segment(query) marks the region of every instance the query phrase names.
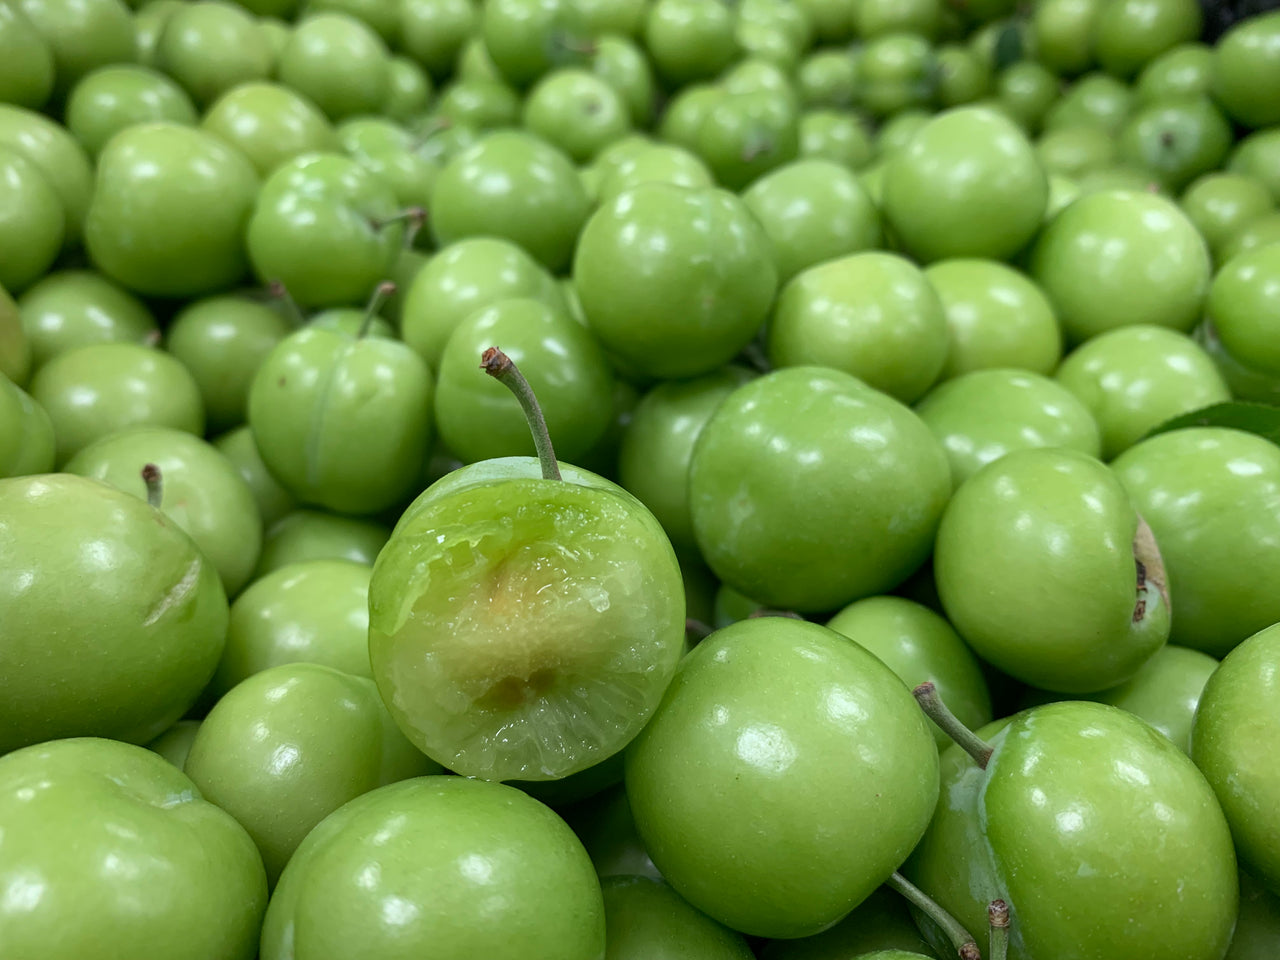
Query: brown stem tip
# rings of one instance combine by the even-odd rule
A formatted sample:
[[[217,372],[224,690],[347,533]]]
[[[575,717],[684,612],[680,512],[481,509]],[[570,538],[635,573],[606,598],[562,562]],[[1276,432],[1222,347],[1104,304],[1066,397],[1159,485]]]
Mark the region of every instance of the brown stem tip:
[[[148,504],[157,510],[161,508],[163,493],[162,475],[158,466],[152,463],[148,463],[141,469],[141,477],[146,487],[147,499]]]
[[[924,713],[954,742],[963,748],[972,757],[979,767],[985,769],[993,752],[993,747],[980,738],[960,721],[949,709],[938,694],[935,684],[931,681],[926,681],[915,688],[912,692]]]

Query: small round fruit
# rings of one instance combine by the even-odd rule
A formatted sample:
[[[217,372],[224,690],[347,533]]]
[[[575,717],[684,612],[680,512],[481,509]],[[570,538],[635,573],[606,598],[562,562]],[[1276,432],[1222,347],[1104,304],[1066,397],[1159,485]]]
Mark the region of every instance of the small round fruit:
[[[603,79],[590,71],[578,68],[569,68],[548,73],[528,93],[523,106],[523,123],[526,128],[564,151],[576,163],[588,163],[606,146],[626,133],[630,127],[630,117],[627,107],[619,93]]]
[[[1192,183],[1182,195],[1180,202],[1184,212],[1204,237],[1218,265],[1226,262],[1225,252],[1229,244],[1246,226],[1272,213],[1275,203],[1265,185],[1254,177],[1228,172],[1212,172],[1204,175]]]
[[[1225,264],[1214,278],[1209,291],[1206,312],[1223,347],[1243,364],[1265,375],[1280,376],[1280,246],[1275,244],[1237,255]]]
[[[20,387],[4,376],[0,376],[0,478],[24,476],[52,472],[55,461],[55,440],[53,424],[47,413]]]
[[[267,530],[259,563],[255,576],[259,578],[286,565],[322,559],[347,560],[371,567],[390,534],[390,528],[374,520],[339,515],[316,510],[293,509]]]
[[[1245,18],[1238,22],[1219,39],[1213,51],[1212,83],[1214,97],[1234,120],[1250,128],[1260,128],[1280,122],[1280,106],[1271,93],[1280,86],[1280,13],[1273,12]]]
[[[67,129],[55,121],[38,113],[6,104],[0,104],[0,145],[22,155],[37,168],[57,194],[65,212],[65,227],[64,245],[71,249],[79,246],[91,195],[94,191],[93,164],[85,149]]]
[[[331,120],[338,121],[354,115],[377,112],[386,100],[390,82],[390,55],[382,39],[362,21],[343,13],[317,13],[307,17],[295,26],[278,59],[276,74],[281,82],[314,102]]]
[[[62,247],[66,228],[66,214],[56,191],[36,166],[14,150],[0,146],[0,285],[18,295],[29,287],[49,269]]]
[[[1102,6],[1093,25],[1092,40],[1093,53],[1101,67],[1118,78],[1127,79],[1133,76],[1158,55],[1180,44],[1195,40],[1200,36],[1202,27],[1202,9],[1196,0],[1111,0]]]
[[[111,137],[127,127],[150,122],[167,122],[195,126],[200,119],[190,96],[170,78],[148,67],[131,64],[120,64],[101,68],[83,78],[69,94],[65,111],[65,122],[68,129],[91,155],[98,155]]]
[[[48,101],[53,89],[55,68],[52,48],[17,4],[2,4],[0,8],[0,71],[0,102],[39,110]]]
[[[274,56],[266,38],[254,17],[238,5],[207,0],[182,4],[167,20],[156,47],[157,66],[181,85],[201,107],[207,107],[227,91],[239,84],[265,80],[272,72]]]
[[[18,299],[23,330],[31,347],[33,369],[38,369],[56,356],[82,346],[110,342],[153,343],[159,332],[155,319],[142,301],[94,270],[68,270],[47,274]]]
[[[662,880],[643,876],[611,876],[602,881],[606,923],[606,938],[609,960],[753,960],[754,956],[741,935],[715,922],[689,904]]]
[[[201,122],[202,128],[243,153],[253,164],[259,176],[266,177],[284,162],[304,153],[337,150],[338,142],[328,119],[314,103],[301,94],[282,85],[265,82],[252,82],[239,85],[227,91],[208,108]]]
[[[130,9],[120,0],[17,0],[16,4],[51,49],[55,68],[54,95],[59,98],[63,97],[81,77],[99,67],[115,63],[125,63],[134,61],[135,32]]]
[[[223,434],[213,441],[216,448],[227,458],[250,489],[259,512],[264,528],[269,528],[297,506],[295,501],[274,478],[262,460],[248,424],[244,424]],[[260,552],[259,567],[262,559]]]

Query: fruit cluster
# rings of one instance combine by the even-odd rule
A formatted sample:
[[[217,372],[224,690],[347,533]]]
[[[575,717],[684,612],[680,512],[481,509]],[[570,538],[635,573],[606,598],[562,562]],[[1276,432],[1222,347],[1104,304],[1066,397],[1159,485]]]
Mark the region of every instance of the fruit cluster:
[[[1280,300],[1280,11],[1210,24],[1194,0],[0,0],[0,960],[1008,960],[1276,960],[1280,955]]]

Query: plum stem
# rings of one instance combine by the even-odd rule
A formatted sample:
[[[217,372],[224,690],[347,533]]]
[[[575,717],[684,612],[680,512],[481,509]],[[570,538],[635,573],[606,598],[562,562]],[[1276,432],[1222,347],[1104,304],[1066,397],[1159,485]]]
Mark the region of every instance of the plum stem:
[[[406,228],[403,243],[403,249],[412,249],[419,233],[425,224],[427,217],[426,211],[419,207],[412,210],[406,220]]]
[[[945,934],[962,960],[982,960],[975,939],[952,915],[920,889],[910,882],[900,872],[894,872],[885,884],[901,895],[930,918]]]
[[[362,339],[366,336],[384,303],[388,297],[395,293],[396,285],[389,281],[384,281],[377,286],[370,297],[360,326],[356,335],[356,339]]]
[[[300,327],[306,324],[305,316],[283,282],[279,280],[272,280],[268,287],[268,295],[280,303],[289,322],[295,327]]]
[[[961,746],[975,761],[981,769],[985,769],[993,752],[993,747],[974,733],[957,718],[944,703],[938,694],[935,683],[926,680],[912,691],[923,712],[954,742]]]
[[[990,935],[989,946],[989,960],[1007,960],[1008,946],[1008,930],[1010,923],[1010,912],[1007,902],[1002,899],[995,899],[990,902],[988,909],[989,931]]]
[[[163,497],[163,485],[161,472],[158,466],[152,463],[148,463],[141,469],[141,476],[146,488],[146,498],[149,505],[157,510],[161,509]]]
[[[704,622],[695,618],[687,618],[685,624],[686,633],[691,635],[698,641],[704,640],[714,632],[712,627]]]
[[[420,218],[425,220],[426,212],[422,207],[412,206],[384,218],[370,218],[370,222],[374,228],[379,231],[391,225],[403,222],[412,224],[416,220]]]
[[[481,358],[481,368],[487,374],[502,383],[517,399],[525,415],[534,442],[544,479],[555,480],[562,479],[550,436],[543,413],[531,386],[511,358],[495,345],[484,351]]]

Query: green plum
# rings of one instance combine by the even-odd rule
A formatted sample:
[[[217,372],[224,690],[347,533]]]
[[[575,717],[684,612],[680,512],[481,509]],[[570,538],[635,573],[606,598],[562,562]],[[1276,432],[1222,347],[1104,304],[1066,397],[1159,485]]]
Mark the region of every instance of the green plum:
[[[934,97],[939,80],[936,53],[927,40],[913,33],[891,33],[873,39],[863,46],[859,60],[860,89],[859,94],[861,104],[874,116],[884,118],[906,109],[928,106]]]
[[[899,894],[887,887],[880,887],[837,924],[827,930],[809,937],[767,942],[760,953],[760,960],[866,960],[870,957],[879,960],[934,960],[937,956],[923,939],[908,909],[908,902]],[[884,959],[872,951],[906,951],[905,957],[891,955]]]
[[[509,86],[509,82],[494,62],[479,31],[475,31],[467,37],[457,53],[456,62],[452,64],[453,74],[458,80],[485,80],[498,82]],[[482,12],[478,3],[475,8],[478,17]]]
[[[954,377],[928,393],[916,407],[916,412],[933,432],[949,457],[953,486],[958,487],[982,467],[1016,450],[1042,448],[1062,448],[1076,450],[1097,458],[1101,451],[1100,427],[1088,407],[1064,386],[1039,374],[1019,370],[991,368]]]
[[[1170,637],[1170,609],[1160,550],[1119,480],[1102,463],[1080,451],[1060,448],[1014,450],[977,472],[954,494],[939,527],[933,560],[937,588],[948,619],[978,655],[1008,675],[1044,689],[1072,693],[1104,689],[1128,680]]]
[[[426,776],[384,786],[349,802],[320,823],[300,845],[283,874],[268,909],[262,936],[261,960],[368,958],[435,955],[503,960],[598,960],[605,955],[605,917],[600,886],[588,857],[568,826],[551,810],[512,787],[454,776]],[[386,846],[394,836],[394,855]]]
[[[606,945],[605,960],[753,960],[753,954],[742,937],[700,913],[661,880],[642,876],[612,876],[602,882],[606,924]]]
[[[261,853],[269,884],[274,886],[290,857],[312,828],[344,803],[385,784],[442,771],[405,739],[386,710],[371,679],[351,675],[321,664],[300,662],[271,667],[244,680],[221,698],[201,724],[183,768],[204,797],[234,816],[253,839]]]
[[[133,18],[134,30],[134,56],[128,59],[155,70],[158,66],[158,57],[157,50],[160,37],[169,18],[183,6],[183,0],[148,0],[136,10]]]
[[[909,0],[903,3],[896,0],[864,0],[853,7],[856,32],[865,40],[890,33],[914,33],[932,41],[938,33],[942,4],[939,0]]]
[[[1071,353],[1059,368],[1055,378],[1092,413],[1102,433],[1102,459],[1112,460],[1160,424],[1176,416],[1231,399],[1230,391],[1209,355],[1188,336],[1162,327],[1139,325],[1118,328],[1089,340]]]
[[[0,145],[0,284],[17,295],[38,280],[51,266],[62,248],[66,229],[66,215],[57,191],[35,164],[13,149]]]
[[[442,123],[471,126],[479,130],[503,128],[517,125],[521,114],[521,99],[519,93],[504,81],[478,78],[461,78],[453,81],[444,88],[433,107],[432,116]]]
[[[1033,7],[1030,17],[1030,27],[1038,61],[1062,76],[1073,76],[1084,72],[1094,65],[1090,42],[1094,22],[1104,0],[1042,0]]]
[[[733,358],[757,334],[776,290],[776,274],[766,234],[743,200],[719,188],[692,188],[651,181],[616,196],[593,214],[582,231],[573,265],[574,285],[590,328],[608,351],[642,375],[666,378],[691,377],[717,369]]]
[[[403,240],[403,225],[394,219],[399,211],[393,189],[355,160],[333,153],[306,153],[282,163],[264,182],[247,227],[246,244],[255,271],[264,282],[281,282],[298,304],[308,307],[341,306],[363,301],[391,269]]]
[[[360,20],[343,13],[322,13],[307,16],[295,26],[279,58],[276,71],[279,81],[312,101],[332,120],[338,121],[354,115],[376,112],[387,99],[390,86],[390,55],[383,40]]]
[[[97,156],[113,135],[128,127],[148,122],[167,122],[195,126],[199,118],[191,98],[182,87],[163,74],[143,65],[120,64],[103,67],[84,77],[69,94],[65,110],[65,122],[68,129],[91,155]]]
[[[536,136],[517,130],[496,131],[448,161],[439,174],[432,196],[431,229],[440,247],[470,236],[492,236],[508,239],[524,248],[549,270],[560,271],[569,265],[578,234],[589,213],[589,202],[579,174],[566,154]]]
[[[1198,325],[1193,334],[1194,339],[1209,355],[1229,388],[1232,395],[1237,400],[1276,404],[1280,402],[1280,378],[1269,376],[1246,365],[1227,352],[1219,340],[1211,322],[1206,321]]]
[[[0,284],[0,373],[19,386],[25,386],[29,378],[33,362],[33,351],[29,336],[25,332],[18,306],[6,290]]]
[[[1217,263],[1225,263],[1224,253],[1228,244],[1246,226],[1274,212],[1275,203],[1265,185],[1253,177],[1229,172],[1212,172],[1199,177],[1189,185],[1181,197],[1180,202],[1184,212],[1204,237]]]
[[[1271,212],[1252,220],[1238,229],[1223,245],[1219,259],[1223,264],[1239,254],[1264,246],[1280,242],[1280,212]]]
[[[226,294],[196,301],[183,308],[172,320],[166,332],[166,349],[186,366],[199,386],[206,414],[207,426],[211,431],[220,432],[245,423],[249,390],[256,370],[278,342],[288,335],[291,327],[282,312],[267,304],[242,295]]]
[[[474,0],[402,0],[400,7],[400,46],[416,62],[420,64],[435,78],[443,77],[452,70],[463,45],[473,34],[478,17],[478,10]]]
[[[936,57],[938,75],[936,97],[938,104],[945,108],[973,103],[991,94],[994,85],[991,72],[981,60],[977,54],[967,47],[959,44],[946,44],[938,49]]]
[[[251,839],[230,815],[201,797],[191,780],[158,755],[140,747],[104,739],[78,738],[44,743],[0,757],[0,816],[6,828],[0,839],[0,881],[7,893],[0,911],[0,927],[7,954],[61,960],[87,956],[108,960],[135,958],[141,949],[156,960],[254,960],[267,896],[263,866]]]
[[[1083,196],[1060,212],[1043,230],[1031,253],[1031,273],[1055,307],[1068,340],[1077,343],[1120,326],[1150,324],[1188,332],[1200,316],[1211,273],[1210,255],[1203,238],[1173,201],[1144,191],[1103,191]]]
[[[595,41],[596,49],[591,65],[594,73],[616,90],[626,107],[632,126],[647,127],[651,125],[656,111],[656,83],[650,63],[636,41],[626,37],[606,34]]]
[[[801,62],[796,73],[796,86],[803,107],[810,108],[844,109],[853,106],[858,78],[858,59],[851,51],[837,47],[823,47],[812,52]]]
[[[160,467],[165,489],[160,509],[187,533],[218,571],[228,596],[234,596],[247,582],[257,562],[262,540],[262,520],[250,489],[233,465],[212,445],[192,434],[171,428],[141,427],[114,432],[84,447],[63,466],[65,472],[99,480],[140,497],[147,496],[141,470],[149,463]]]
[[[930,111],[923,109],[905,109],[886,119],[876,132],[876,145],[879,158],[883,161],[904,150],[920,131],[934,117]]]
[[[696,148],[699,131],[712,107],[727,94],[720,84],[707,82],[690,84],[680,88],[664,109],[658,127],[660,139],[692,150]]]
[[[273,53],[255,18],[238,5],[210,0],[198,0],[184,4],[168,18],[156,46],[156,66],[180,84],[201,107],[206,107],[232,88],[245,83],[266,80],[273,68]]]
[[[626,785],[636,823],[656,866],[673,888],[699,910],[734,929],[757,936],[798,937],[819,933],[847,914],[887,879],[923,835],[937,798],[938,755],[925,720],[903,683],[871,653],[825,627],[787,618],[763,617],[732,624],[701,642],[683,662],[657,713],[626,753]]]
[[[55,462],[55,438],[53,424],[47,412],[20,387],[8,378],[0,375],[0,478],[16,477],[51,472]]]
[[[1280,620],[1280,597],[1267,586],[1280,574],[1280,559],[1273,547],[1280,535],[1280,448],[1258,436],[1226,428],[1195,427],[1159,434],[1132,446],[1111,465],[1155,535],[1161,552],[1175,606],[1170,641],[1221,658],[1250,635]]]
[[[159,333],[155,319],[146,305],[135,296],[93,270],[67,270],[49,273],[27,290],[18,300],[23,329],[31,348],[33,370],[38,369],[57,356],[79,347],[108,342],[152,343]]]
[[[573,0],[482,0],[479,37],[499,75],[515,87],[524,89],[555,68],[582,63],[590,49],[590,36],[584,15]]]
[[[390,528],[374,520],[339,515],[316,510],[293,509],[268,528],[264,537],[263,547],[255,577],[260,577],[290,564],[318,560],[346,560],[372,567],[379,552],[390,536]]]
[[[589,162],[608,144],[625,134],[631,128],[630,113],[620,93],[604,79],[583,68],[565,68],[547,73],[530,90],[524,102],[522,118],[525,127],[551,144],[561,149],[577,164]]]
[[[205,421],[198,385],[179,360],[159,350],[131,343],[102,343],[81,347],[58,355],[39,370],[31,383],[31,395],[48,413],[54,425],[57,442],[57,463],[62,464],[91,442],[109,434],[134,426],[169,427],[202,437]]]
[[[871,198],[850,170],[829,161],[803,160],[790,163],[755,181],[743,195],[743,200],[761,223],[772,247],[781,285],[808,267],[849,254],[878,247],[882,239],[879,214]]]
[[[1213,96],[1234,120],[1247,127],[1258,128],[1280,123],[1280,108],[1270,94],[1280,85],[1280,13],[1273,12],[1266,14],[1260,14],[1239,21],[1220,38],[1213,51],[1211,72]]]
[[[406,130],[389,119],[364,117],[347,120],[338,130],[338,135],[346,152],[393,190],[398,204],[405,208],[428,208],[439,166],[419,151],[414,137]]]
[[[1280,801],[1280,779],[1273,764],[1265,763],[1266,751],[1259,748],[1280,730],[1280,712],[1277,708],[1276,686],[1280,656],[1280,625],[1272,625],[1249,637],[1228,654],[1206,684],[1197,709],[1191,737],[1191,755],[1215,791],[1231,829],[1242,865],[1273,894],[1280,894]]]
[[[231,463],[248,486],[253,496],[265,529],[269,529],[296,506],[295,501],[270,473],[259,453],[250,428],[245,424],[223,434],[214,441],[214,445]],[[256,569],[261,569],[263,557],[260,551],[259,565]]]
[[[400,4],[395,0],[304,0],[304,14],[323,12],[335,12],[344,13],[360,21],[372,29],[389,45],[394,45],[398,40],[400,17]]]
[[[896,400],[842,371],[816,367],[795,367],[774,371],[737,388],[717,409],[699,435],[690,466],[690,501],[694,533],[709,566],[723,582],[777,610],[824,611],[891,589],[909,576],[926,559],[951,486],[946,454],[917,415]]]
[[[1010,957],[1106,957],[1110,960],[1207,960],[1224,956],[1238,911],[1237,868],[1225,819],[1205,779],[1177,746],[1141,720],[1111,705],[1064,701],[1030,709],[978,731],[992,751],[984,770],[956,745],[941,756],[943,796],[928,830],[903,872],[970,931],[985,928],[989,901],[999,896],[1011,905]]]
[[[1119,135],[1118,152],[1120,161],[1151,172],[1163,185],[1174,191],[1180,191],[1198,176],[1218,168],[1228,155],[1233,142],[1232,129],[1227,119],[1208,97],[1203,95],[1198,97],[1156,101],[1139,107],[1127,120]]]
[[[406,510],[376,563],[370,588],[369,651],[379,689],[402,730],[426,754],[457,773],[489,779],[555,780],[591,766],[623,748],[650,716],[674,672],[683,649],[685,608],[679,563],[658,522],[638,500],[604,478],[579,468],[561,465],[561,479],[544,477],[535,458],[516,457],[488,460],[462,467],[435,482]]]
[[[1171,48],[1148,63],[1133,84],[1138,102],[1149,103],[1162,100],[1198,97],[1210,93],[1213,76],[1214,53],[1212,47],[1193,40]]]
[[[1045,132],[1037,141],[1036,151],[1048,174],[1076,178],[1111,168],[1115,164],[1117,149],[1115,138],[1101,127],[1091,124],[1081,124],[1073,126],[1061,126]]]
[[[737,387],[754,375],[748,368],[734,365],[693,379],[660,383],[647,392],[638,403],[624,432],[618,456],[618,479],[621,484],[645,504],[662,524],[677,551],[695,551],[697,547],[690,510],[689,467],[697,439],[707,421],[726,397]]]
[[[1102,5],[1094,22],[1091,39],[1093,55],[1102,68],[1117,77],[1125,79],[1132,77],[1159,55],[1181,44],[1195,40],[1200,36],[1203,22],[1202,8],[1196,0],[1111,0]]]
[[[171,122],[156,122],[129,127],[113,137],[98,156],[96,183],[85,224],[85,244],[91,259],[103,273],[132,290],[149,296],[188,297],[219,291],[237,282],[247,272],[244,233],[259,188],[256,172],[244,155],[207,132]]]
[[[916,400],[939,378],[948,352],[947,322],[941,301],[920,268],[900,255],[868,250],[825,261],[800,272],[780,290],[767,331],[767,353],[774,367],[822,365],[854,375],[872,387],[908,404]]]
[[[196,733],[201,725],[199,720],[180,720],[146,745],[148,749],[158,754],[179,770],[182,769]]]
[[[247,82],[228,90],[208,108],[201,123],[202,128],[238,150],[253,164],[259,176],[266,177],[284,162],[304,153],[338,150],[338,141],[328,119],[315,104],[301,94],[282,85],[268,82]]]
[[[1094,124],[1113,134],[1117,133],[1133,107],[1135,96],[1131,88],[1122,81],[1105,73],[1092,72],[1075,81],[1047,114],[1044,123],[1046,130],[1082,124]]]
[[[1090,693],[1072,695],[1072,699],[1090,700],[1119,707],[1144,720],[1189,754],[1193,722],[1205,685],[1218,666],[1218,661],[1201,652],[1170,644],[1161,648],[1145,663],[1131,679],[1115,687]],[[1028,690],[1028,705],[1067,699],[1064,695]]]
[[[725,95],[710,108],[695,139],[694,148],[712,171],[721,185],[730,190],[742,190],[767,173],[795,159],[799,153],[798,108],[792,91],[761,90],[733,91],[727,88]]]
[[[578,0],[578,6],[586,22],[588,29],[593,36],[615,35],[621,38],[633,38],[640,34],[648,4],[641,0]]]
[[[1280,156],[1280,127],[1271,127],[1256,131],[1240,140],[1227,161],[1229,171],[1253,176],[1266,185],[1276,203],[1280,205],[1280,169],[1276,166]]]
[[[40,741],[69,736],[101,736],[138,743],[148,742],[181,717],[210,678],[223,647],[228,619],[226,598],[215,570],[184,531],[147,501],[94,480],[61,473],[0,480],[0,547],[8,559],[0,585],[0,753]],[[46,524],[55,515],[63,526],[51,531]]]
[[[967,726],[978,727],[992,721],[992,706],[989,692],[977,659],[943,617],[921,604],[896,596],[869,597],[846,606],[827,622],[827,627],[848,638],[877,656],[911,689],[926,681],[932,681],[952,712]],[[942,730],[930,722],[931,731],[941,750],[951,742]]]
[[[960,106],[933,118],[901,153],[889,159],[885,173],[883,210],[896,237],[909,252],[926,261],[955,257],[985,257],[1004,260],[1022,249],[1041,226],[1048,195],[1047,176],[1025,136],[1012,122],[989,109]]]
[[[437,370],[447,342],[458,325],[472,313],[504,299],[536,299],[557,310],[564,309],[564,300],[553,279],[531,255],[511,241],[492,237],[474,237],[458,241],[443,248],[416,274],[405,296],[401,325],[404,341],[424,358],[433,371]]]
[[[657,880],[662,879],[645,850],[637,832],[624,785],[618,783],[583,801],[564,810],[563,815],[586,849],[600,877],[646,877]]]
[[[519,403],[504,386],[484,373],[475,361],[489,345],[498,343],[523,372],[536,393],[558,456],[575,464],[592,449],[612,423],[614,375],[608,361],[590,332],[571,318],[535,299],[502,300],[475,312],[461,322],[450,337],[442,356],[434,407],[436,423],[442,441],[465,463],[493,457],[534,455],[534,444]]]
[[[434,379],[424,360],[409,347],[396,340],[306,326],[278,343],[255,373],[249,394],[248,421],[266,465],[297,500],[344,513],[367,514],[386,509],[412,495],[430,446]]]
[[[801,114],[798,122],[799,138],[799,157],[831,160],[857,172],[868,166],[873,156],[873,146],[866,125],[858,115],[850,111],[815,110]]]
[[[425,110],[432,94],[432,89],[428,75],[417,63],[404,56],[394,56],[389,59],[388,94],[379,111],[391,119],[401,122],[409,122]]]
[[[247,678],[277,665],[300,662],[321,664],[354,676],[370,677],[369,657],[367,648],[369,565],[349,560],[322,559],[288,563],[257,578],[232,602],[225,649],[208,690],[216,700]]]
[[[1206,306],[1207,315],[1223,348],[1242,363],[1266,376],[1280,377],[1280,245],[1274,244],[1239,254],[1223,265],[1212,281]]]
[[[1280,937],[1280,898],[1266,889],[1246,872],[1240,871],[1240,911],[1232,941],[1224,960],[1269,960]]]
[[[710,188],[715,186],[715,178],[703,160],[694,153],[682,147],[669,144],[652,144],[634,154],[607,164],[596,189],[597,199],[601,205],[608,205],[620,194],[643,183],[660,182],[691,188]]]
[[[36,28],[18,4],[0,4],[0,65],[0,102],[38,110],[47,102],[53,91],[55,67],[52,47]]]
[[[1048,110],[1057,100],[1061,92],[1061,80],[1057,75],[1036,61],[1024,60],[1012,64],[1000,72],[996,78],[995,95],[991,105],[1010,117],[1025,131],[1031,134],[1038,133]]]
[[[115,63],[125,63],[134,61],[135,35],[130,9],[120,0],[13,0],[52,51],[54,66],[54,97],[63,98],[80,78],[99,67]]]
[[[35,166],[57,193],[65,212],[65,245],[72,248],[79,245],[86,215],[94,188],[92,163],[83,146],[67,129],[50,119],[32,111],[6,104],[0,104],[0,145],[21,155]]]
[[[1038,286],[1017,270],[997,261],[962,259],[941,261],[926,268],[924,274],[942,303],[949,335],[949,347],[940,377],[945,380],[985,368],[1014,368],[1048,376],[1056,368],[1062,353],[1062,336],[1054,310]]]
[[[735,35],[735,10],[722,0],[656,0],[649,5],[645,20],[643,36],[647,50],[660,77],[670,86],[679,87],[712,77],[731,64],[739,51]]]

